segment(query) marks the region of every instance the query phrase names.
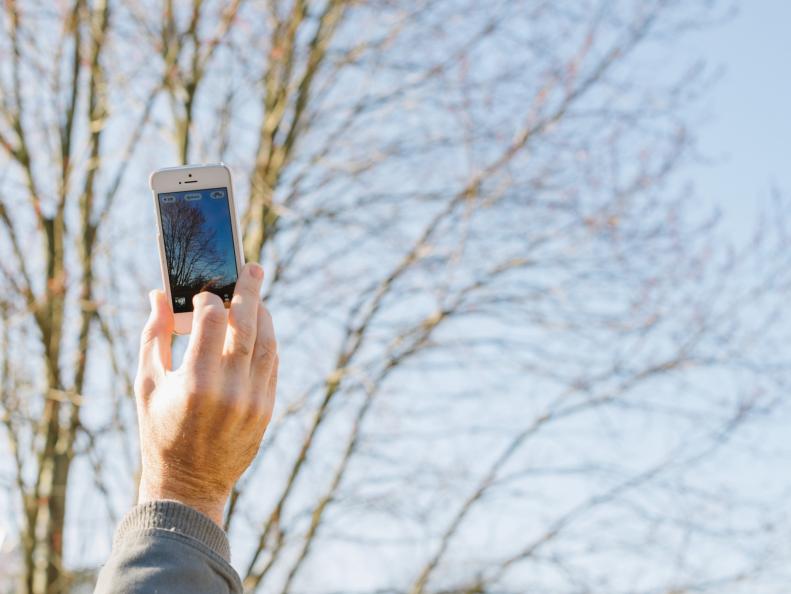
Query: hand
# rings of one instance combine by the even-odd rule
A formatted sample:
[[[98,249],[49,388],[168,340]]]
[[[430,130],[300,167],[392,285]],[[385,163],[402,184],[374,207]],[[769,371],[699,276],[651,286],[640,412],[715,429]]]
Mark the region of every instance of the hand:
[[[247,264],[239,275],[228,316],[220,297],[204,291],[195,296],[192,330],[182,365],[177,370],[171,370],[171,337],[174,327],[173,314],[164,291],[152,291],[150,295],[152,312],[141,334],[140,361],[135,386],[142,460],[139,502],[166,499],[177,500],[207,515],[221,526],[223,510],[232,487],[254,458],[272,414],[276,388],[278,358],[272,318],[258,298],[264,272],[258,264]]]

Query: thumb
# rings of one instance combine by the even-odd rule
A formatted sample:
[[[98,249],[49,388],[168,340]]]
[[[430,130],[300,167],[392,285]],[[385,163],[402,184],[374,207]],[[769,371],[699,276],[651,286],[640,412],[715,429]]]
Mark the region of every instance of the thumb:
[[[149,294],[151,313],[141,333],[138,376],[138,380],[156,381],[166,371],[171,370],[171,339],[174,328],[174,317],[165,293],[160,290],[152,290]]]

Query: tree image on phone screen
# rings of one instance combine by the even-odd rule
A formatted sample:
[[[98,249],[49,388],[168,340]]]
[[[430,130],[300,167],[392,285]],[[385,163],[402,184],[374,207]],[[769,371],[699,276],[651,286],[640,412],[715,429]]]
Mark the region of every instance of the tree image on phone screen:
[[[192,297],[200,291],[209,291],[218,295],[227,303],[232,297],[238,272],[236,262],[227,192],[225,188],[208,189],[158,194],[163,238],[173,309],[177,313],[192,311]]]

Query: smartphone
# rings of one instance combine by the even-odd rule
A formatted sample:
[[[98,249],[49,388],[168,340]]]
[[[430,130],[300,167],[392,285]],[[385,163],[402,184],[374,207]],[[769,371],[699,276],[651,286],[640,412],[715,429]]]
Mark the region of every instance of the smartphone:
[[[149,183],[153,193],[158,231],[158,241],[163,284],[174,313],[176,334],[189,334],[192,325],[193,296],[202,291],[209,291],[219,296],[229,309],[238,275],[244,263],[233,195],[230,170],[225,164],[189,165],[156,170],[151,174]]]

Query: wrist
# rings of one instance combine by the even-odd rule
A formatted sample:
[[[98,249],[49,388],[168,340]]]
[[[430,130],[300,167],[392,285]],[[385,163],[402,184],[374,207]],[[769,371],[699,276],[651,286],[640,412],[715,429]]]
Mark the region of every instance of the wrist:
[[[183,481],[171,481],[149,477],[144,474],[140,481],[138,496],[138,504],[168,500],[176,501],[193,509],[209,517],[219,527],[223,527],[223,514],[229,495],[228,493],[213,493],[194,487]]]

